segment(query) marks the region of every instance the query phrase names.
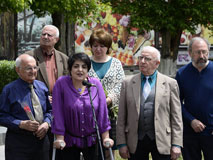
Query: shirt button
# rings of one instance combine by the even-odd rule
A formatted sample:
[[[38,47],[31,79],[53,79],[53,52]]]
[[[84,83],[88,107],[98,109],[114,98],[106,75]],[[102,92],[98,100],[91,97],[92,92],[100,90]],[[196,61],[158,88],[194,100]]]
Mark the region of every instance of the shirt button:
[[[81,114],[84,115],[84,113]]]
[[[84,124],[84,121],[82,121],[82,124]]]
[[[84,131],[83,127],[82,130],[83,131]]]
[[[83,138],[84,136],[85,135],[80,136]]]

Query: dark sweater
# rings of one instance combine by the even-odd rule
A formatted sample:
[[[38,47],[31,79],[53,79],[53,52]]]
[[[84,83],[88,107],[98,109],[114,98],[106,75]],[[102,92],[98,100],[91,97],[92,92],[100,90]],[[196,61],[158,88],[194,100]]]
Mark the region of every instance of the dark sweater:
[[[213,131],[213,63],[211,62],[210,61],[206,68],[199,72],[191,63],[179,69],[176,76],[176,79],[179,85],[180,91],[180,97],[182,105],[182,110],[184,126],[184,133],[187,134],[207,135],[211,135]],[[191,126],[191,122],[193,119],[197,119],[201,121],[206,127],[204,131],[200,133],[195,133],[192,128]]]

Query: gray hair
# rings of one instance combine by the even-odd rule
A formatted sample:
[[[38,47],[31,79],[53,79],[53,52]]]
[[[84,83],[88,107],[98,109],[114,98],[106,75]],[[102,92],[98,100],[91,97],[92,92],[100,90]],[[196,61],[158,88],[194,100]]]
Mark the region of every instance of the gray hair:
[[[209,51],[210,50],[210,46],[209,42],[205,39],[201,37],[196,37],[192,38],[190,42],[188,48],[188,50],[191,54],[192,50],[192,46],[195,41],[203,41],[207,44],[208,50]]]
[[[150,46],[144,46],[146,47],[142,47],[139,52],[141,53],[145,51],[146,50],[150,51],[156,54],[157,60],[160,61],[161,57],[161,55],[159,51],[159,50],[154,47]]]
[[[42,30],[43,32],[43,29],[47,27],[50,28],[54,29],[56,31],[56,35],[55,35],[57,39],[59,36],[59,30],[56,26],[52,25],[45,25]]]
[[[15,64],[15,65],[18,69],[21,65],[23,59],[23,55],[24,56],[28,56],[34,59],[35,60],[33,56],[29,55],[24,53],[24,54],[19,55],[16,59]],[[25,58],[26,58],[27,57],[25,57]]]
[[[15,64],[17,68],[20,67],[22,60],[21,58],[17,57],[15,63]]]

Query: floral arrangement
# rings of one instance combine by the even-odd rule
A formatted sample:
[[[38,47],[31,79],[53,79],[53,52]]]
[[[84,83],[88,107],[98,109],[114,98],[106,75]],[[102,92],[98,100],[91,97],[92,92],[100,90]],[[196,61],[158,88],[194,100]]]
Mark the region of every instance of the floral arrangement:
[[[109,114],[109,118],[112,119],[117,119],[118,113],[118,106],[112,106],[112,103],[107,106],[108,108]],[[103,87],[104,91],[107,99],[108,96],[108,93],[104,86]]]

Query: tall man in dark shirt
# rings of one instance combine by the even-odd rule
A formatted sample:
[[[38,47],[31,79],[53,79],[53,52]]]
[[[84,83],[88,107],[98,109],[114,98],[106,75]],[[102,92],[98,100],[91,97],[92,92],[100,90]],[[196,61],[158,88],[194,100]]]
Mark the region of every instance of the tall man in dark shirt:
[[[49,128],[51,121],[51,111],[52,109],[48,97],[48,90],[43,82],[38,81],[34,79],[36,79],[38,67],[36,66],[36,62],[34,58],[26,54],[23,54],[16,59],[16,71],[20,78],[12,82],[5,86],[0,97],[0,124],[8,128],[6,135],[5,146],[5,154],[6,160],[49,160],[48,150],[49,152],[49,142],[46,134]],[[37,104],[40,108],[40,112],[36,111],[32,98],[32,91],[33,90],[36,95],[37,99]],[[40,122],[33,119],[39,116],[42,117]],[[32,113],[33,118],[29,116],[25,111],[26,110]],[[33,88],[31,91],[30,85],[34,87]]]
[[[209,43],[204,39],[199,37],[195,37],[190,41],[188,51],[191,58],[192,62],[186,65],[179,69],[177,73],[176,77],[180,90],[180,97],[182,105],[182,110],[184,126],[183,146],[183,156],[184,160],[202,160],[201,150],[203,153],[205,160],[213,160],[213,63],[208,60],[209,53],[210,47]]]

